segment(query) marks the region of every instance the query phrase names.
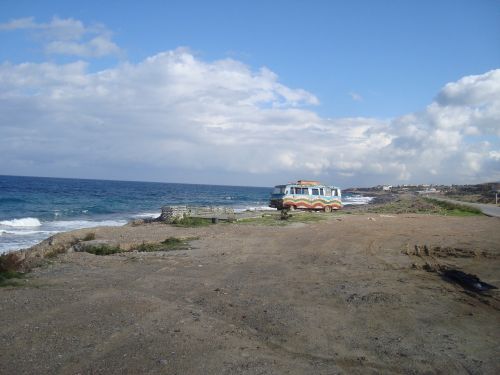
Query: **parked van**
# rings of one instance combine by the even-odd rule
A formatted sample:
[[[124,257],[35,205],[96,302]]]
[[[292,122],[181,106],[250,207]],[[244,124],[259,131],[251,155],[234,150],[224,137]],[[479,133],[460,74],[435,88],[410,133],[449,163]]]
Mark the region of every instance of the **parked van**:
[[[316,181],[300,180],[295,183],[275,186],[270,198],[270,207],[280,209],[291,209],[289,210],[300,209],[323,210],[329,212],[342,208],[341,193],[341,189],[337,187],[324,185]]]

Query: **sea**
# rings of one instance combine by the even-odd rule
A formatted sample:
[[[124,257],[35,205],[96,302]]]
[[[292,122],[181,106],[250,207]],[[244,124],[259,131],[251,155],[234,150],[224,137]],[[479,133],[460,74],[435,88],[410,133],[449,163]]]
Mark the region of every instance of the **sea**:
[[[158,217],[162,206],[173,205],[231,207],[236,211],[255,210],[270,210],[268,203],[272,187],[250,187],[123,181],[13,176],[0,176],[0,253],[29,247],[59,232],[98,226],[121,226],[134,219]],[[367,204],[372,198],[358,196],[351,198],[344,197],[344,204]]]

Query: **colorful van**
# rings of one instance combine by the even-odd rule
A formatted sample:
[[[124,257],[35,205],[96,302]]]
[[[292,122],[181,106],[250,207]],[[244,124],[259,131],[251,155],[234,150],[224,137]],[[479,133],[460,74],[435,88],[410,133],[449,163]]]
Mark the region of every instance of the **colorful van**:
[[[280,209],[291,209],[289,210],[300,209],[323,210],[328,212],[342,208],[341,193],[341,189],[337,187],[324,185],[316,181],[300,180],[296,183],[292,183],[284,185],[279,185],[275,186],[270,198],[270,207]]]

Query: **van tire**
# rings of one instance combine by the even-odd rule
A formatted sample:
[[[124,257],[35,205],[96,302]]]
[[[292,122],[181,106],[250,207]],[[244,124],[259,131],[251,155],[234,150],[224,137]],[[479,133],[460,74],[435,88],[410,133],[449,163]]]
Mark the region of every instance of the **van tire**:
[[[332,210],[331,206],[325,206],[324,210],[326,214],[327,213],[333,212],[332,211]]]
[[[292,211],[293,211],[297,208],[295,206],[291,205],[290,207],[289,205],[289,210]]]

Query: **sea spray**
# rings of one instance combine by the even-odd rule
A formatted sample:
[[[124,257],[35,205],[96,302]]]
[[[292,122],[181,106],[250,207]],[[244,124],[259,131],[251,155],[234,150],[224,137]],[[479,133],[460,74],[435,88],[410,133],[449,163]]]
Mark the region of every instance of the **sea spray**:
[[[15,227],[35,227],[40,226],[42,225],[40,221],[36,218],[28,217],[24,218],[0,221],[0,225],[2,226]]]

